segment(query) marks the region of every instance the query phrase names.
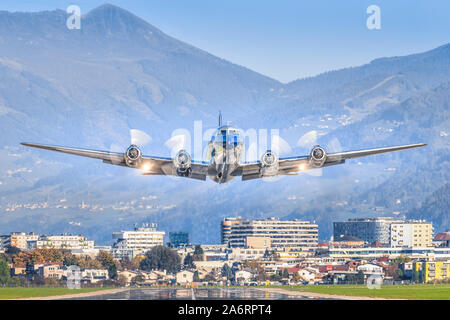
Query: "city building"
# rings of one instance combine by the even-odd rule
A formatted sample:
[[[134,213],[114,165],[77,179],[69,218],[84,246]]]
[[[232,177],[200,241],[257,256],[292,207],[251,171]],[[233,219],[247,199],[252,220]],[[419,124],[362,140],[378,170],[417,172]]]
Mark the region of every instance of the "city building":
[[[428,261],[426,262],[417,262],[413,264],[413,273],[417,275],[414,280],[427,283],[433,281],[441,280],[450,279],[450,261]]]
[[[30,233],[28,234],[24,232],[13,232],[9,235],[7,235],[1,236],[0,242],[2,242],[1,246],[5,248],[12,247],[16,247],[24,251],[28,250],[29,244],[30,241],[34,241],[38,239],[40,235],[35,235],[34,233]]]
[[[107,280],[109,279],[109,275],[108,270],[104,269],[86,269],[81,271],[81,282],[86,283],[94,284],[99,282],[103,280]]]
[[[335,260],[340,258],[357,260],[358,259],[370,259],[388,256],[388,257],[393,258],[404,256],[417,259],[419,258],[431,260],[443,259],[450,259],[450,248],[444,248],[426,247],[422,248],[410,247],[357,247],[355,248],[329,248],[328,255],[331,258]]]
[[[437,247],[445,247],[450,248],[450,232],[441,232],[443,233],[439,233],[434,237],[433,242],[433,244]]]
[[[63,234],[61,235],[47,235],[39,236],[32,240],[28,240],[27,249],[31,250],[34,249],[40,249],[51,248],[73,250],[89,250],[94,249],[94,240],[88,240],[85,236],[81,235],[73,235]]]
[[[304,251],[311,251],[317,248],[318,240],[318,225],[307,221],[295,220],[280,220],[275,218],[260,220],[251,220],[241,219],[231,225],[231,230],[226,235],[230,247],[283,250],[288,249],[301,249]]]
[[[189,245],[189,233],[187,232],[170,232],[169,235],[169,244],[168,242],[169,247],[176,248],[180,248],[185,247]]]
[[[353,236],[344,235],[336,239],[335,238],[333,242],[332,240],[332,245],[336,247],[356,247],[364,245],[365,242],[363,240]]]
[[[234,225],[239,223],[242,219],[238,216],[239,217],[232,217],[224,218],[224,219],[221,223],[221,243],[224,244],[228,245],[229,243],[229,237],[231,233],[231,227]]]
[[[391,223],[390,230],[390,243],[391,247],[430,247],[432,244],[432,236],[433,230],[432,223],[428,223],[422,220],[411,220],[398,223]]]
[[[134,230],[130,231],[113,232],[113,238],[118,240],[114,244],[111,251],[114,258],[119,259],[126,258],[131,259],[138,255],[143,254],[148,251],[154,246],[163,245],[165,232],[156,230],[156,224],[145,224],[141,227],[135,226]]]
[[[179,285],[187,285],[193,282],[194,274],[194,272],[187,270],[182,270],[176,274],[176,283]]]
[[[352,218],[344,222],[333,222],[333,238],[336,240],[343,236],[351,236],[356,237],[368,243],[379,242],[383,244],[390,244],[390,225],[393,223],[401,223],[404,221],[388,217],[380,217],[378,218]]]

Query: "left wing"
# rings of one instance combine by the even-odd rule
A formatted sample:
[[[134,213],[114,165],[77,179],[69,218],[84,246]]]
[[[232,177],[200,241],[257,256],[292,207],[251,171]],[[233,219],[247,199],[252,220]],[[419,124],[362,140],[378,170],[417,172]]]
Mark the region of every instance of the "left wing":
[[[361,150],[327,154],[325,153],[324,159],[319,166],[313,164],[313,156],[314,148],[309,156],[299,156],[279,158],[278,163],[278,168],[275,174],[269,170],[265,172],[261,161],[243,163],[236,171],[235,175],[241,175],[243,180],[247,180],[278,175],[295,175],[299,172],[307,170],[345,163],[345,160],[362,157],[378,154],[426,146],[426,144],[413,144],[408,145]]]
[[[140,159],[139,166],[129,166],[126,161],[125,153],[113,152],[99,150],[85,149],[40,144],[28,143],[23,142],[22,145],[26,146],[75,155],[80,156],[103,160],[104,163],[129,167],[142,170],[142,174],[147,175],[166,175],[181,176],[194,179],[205,180],[209,164],[202,161],[192,161],[190,171],[181,175],[175,166],[172,158],[165,157],[147,156],[143,155]]]

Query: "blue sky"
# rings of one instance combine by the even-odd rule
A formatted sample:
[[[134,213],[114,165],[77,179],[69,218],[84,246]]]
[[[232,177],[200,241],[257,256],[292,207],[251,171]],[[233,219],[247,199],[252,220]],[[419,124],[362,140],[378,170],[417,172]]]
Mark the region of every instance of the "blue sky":
[[[340,68],[361,65],[379,57],[401,55],[425,51],[450,42],[450,0],[418,1],[397,0],[393,1],[369,0],[327,0],[306,1],[292,0],[278,1],[257,0],[188,0],[116,0],[111,2],[134,13],[173,37],[196,46],[213,54],[281,81],[286,82]],[[83,14],[106,2],[99,0],[1,0],[0,10],[17,11],[33,11],[65,9],[71,4],[79,5]],[[368,30],[366,26],[367,6],[375,4],[381,8],[381,30]]]

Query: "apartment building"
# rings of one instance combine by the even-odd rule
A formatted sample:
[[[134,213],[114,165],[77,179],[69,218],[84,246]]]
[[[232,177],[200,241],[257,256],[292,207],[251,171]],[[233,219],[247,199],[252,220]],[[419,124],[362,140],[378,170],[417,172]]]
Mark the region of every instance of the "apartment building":
[[[409,221],[405,221],[400,223],[392,223],[390,230],[390,243],[391,247],[431,247],[432,243],[432,238],[433,230],[432,223],[428,223],[423,220],[413,220]]]
[[[229,238],[231,234],[231,227],[234,225],[238,224],[242,219],[239,215],[238,217],[230,217],[224,218],[224,219],[221,223],[221,243],[224,244],[229,244]]]
[[[38,240],[39,236],[33,233],[17,232],[12,232],[11,234],[6,236],[2,236],[3,240],[3,244],[5,248],[8,247],[16,247],[22,250],[27,250],[29,246],[29,242],[30,242]]]
[[[137,255],[143,254],[148,251],[154,246],[163,245],[164,241],[165,232],[156,230],[157,225],[155,224],[147,225],[149,224],[145,224],[141,227],[135,226],[134,230],[130,231],[113,232],[113,238],[117,240],[112,249],[112,254],[116,259],[129,258],[130,260]]]
[[[88,240],[85,236],[81,235],[73,235],[63,234],[61,235],[48,235],[38,236],[37,240],[32,240],[28,241],[28,249],[38,249],[51,248],[73,250],[79,250],[83,249],[86,250],[90,250],[94,249],[94,240]]]
[[[233,223],[229,234],[227,234],[229,247],[233,247],[283,250],[290,249],[300,249],[306,251],[316,249],[318,242],[318,225],[307,221],[295,220],[280,220],[275,218],[260,220],[250,220],[242,219],[237,223]]]
[[[352,218],[344,222],[333,222],[333,238],[336,240],[344,236],[350,236],[358,238],[367,243],[379,242],[388,245],[390,242],[390,227],[392,223],[403,223],[403,220],[396,219],[389,217],[379,217],[377,218]]]

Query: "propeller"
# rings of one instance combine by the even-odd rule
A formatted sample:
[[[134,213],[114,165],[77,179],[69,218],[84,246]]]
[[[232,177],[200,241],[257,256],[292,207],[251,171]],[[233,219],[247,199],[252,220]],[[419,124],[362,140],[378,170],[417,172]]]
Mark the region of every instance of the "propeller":
[[[339,153],[343,151],[342,145],[340,143],[338,138],[334,137],[327,145],[327,152],[331,154],[332,153]],[[341,157],[336,157],[337,160],[341,160]]]
[[[152,139],[148,134],[143,131],[136,129],[131,129],[129,130],[130,134],[130,143],[131,145],[135,145],[139,148],[141,148],[152,141]],[[123,153],[124,151],[123,146],[121,146],[115,143],[113,143],[110,147],[110,152],[113,153]],[[111,163],[115,164],[119,164],[123,161],[122,160],[121,158],[120,160],[115,157],[111,156]]]
[[[271,134],[271,145],[270,150],[274,153],[279,157],[283,155],[288,154],[292,151],[292,149],[287,141],[282,138],[277,134],[273,134],[272,136]],[[266,182],[273,182],[277,181],[283,177],[284,176],[278,175],[274,176],[263,177],[262,180]],[[260,150],[264,152],[267,150]]]
[[[170,149],[170,155],[173,159],[180,150],[186,150],[190,155],[190,133],[187,131],[181,131],[179,132],[175,131],[172,136],[165,142],[165,146]],[[177,175],[175,166],[171,163],[168,163],[161,166],[161,169],[166,176],[172,177]]]
[[[174,157],[177,153],[178,151],[182,150],[186,150],[186,146],[188,148],[187,141],[189,141],[189,137],[187,137],[187,134],[180,134],[178,135],[174,135],[165,142],[165,146],[170,149],[171,158],[172,157]]]
[[[279,156],[290,153],[292,150],[288,142],[282,138],[278,135],[273,135],[272,137],[271,146],[271,150],[277,154]]]
[[[311,148],[315,145],[317,144],[318,136],[318,132],[315,130],[313,130],[308,132],[298,139],[300,140],[297,141],[297,145],[298,147]]]
[[[297,144],[298,147],[307,148],[310,150],[312,147],[318,144],[318,139],[319,133],[315,130],[311,130],[302,136],[298,139]],[[305,170],[303,173],[313,176],[319,177],[322,176],[323,172],[322,173],[322,168],[314,168],[316,169]]]
[[[136,146],[141,147],[149,143],[152,139],[149,135],[142,131],[137,129],[130,129],[131,144]]]
[[[300,147],[307,148],[311,149],[314,145],[318,145],[318,138],[320,134],[316,130],[312,130],[303,135],[297,142],[297,146]],[[342,152],[342,147],[340,143],[338,138],[335,137],[329,141],[324,148],[326,152],[330,154],[333,153],[338,153]],[[304,171],[304,173],[313,176],[322,176],[323,172],[323,168],[313,169]]]

